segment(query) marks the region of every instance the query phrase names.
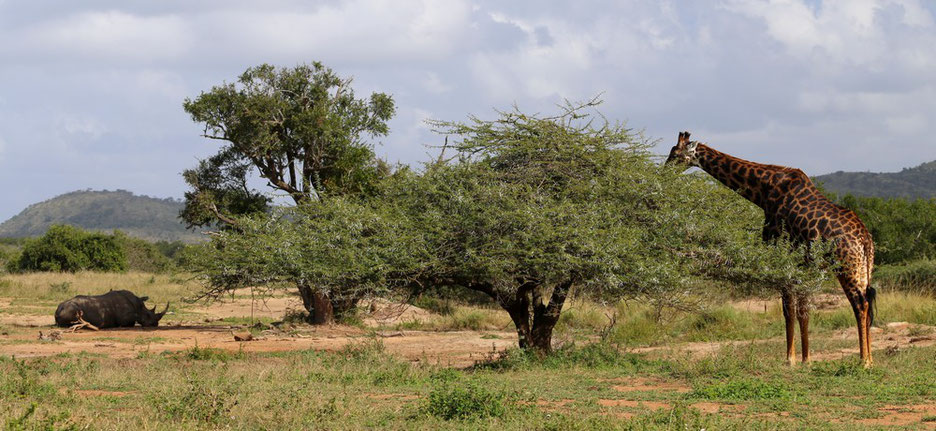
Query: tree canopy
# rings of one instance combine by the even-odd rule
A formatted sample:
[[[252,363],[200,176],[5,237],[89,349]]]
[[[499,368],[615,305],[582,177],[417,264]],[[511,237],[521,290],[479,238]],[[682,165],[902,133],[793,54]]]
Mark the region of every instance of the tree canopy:
[[[266,210],[265,194],[247,187],[247,177],[254,169],[270,188],[286,193],[297,203],[332,195],[368,193],[387,168],[374,154],[372,145],[364,139],[388,134],[387,122],[395,112],[392,96],[375,92],[365,99],[356,99],[350,78],[342,78],[319,62],[289,68],[279,68],[266,64],[247,69],[235,82],[217,86],[193,99],[186,99],[183,106],[194,121],[204,126],[204,137],[223,142],[218,153],[182,175],[192,190],[186,194],[186,207],[181,216],[191,225],[201,226],[221,220],[230,224],[234,215]]]
[[[472,117],[465,122],[431,122],[438,132],[454,138],[446,153],[419,171],[401,170],[374,183],[373,192],[305,202],[283,213],[239,218],[239,231],[219,233],[204,250],[196,269],[216,292],[249,285],[282,283],[314,286],[336,301],[404,289],[408,291],[455,286],[483,292],[508,312],[517,330],[520,347],[550,352],[552,332],[569,297],[583,295],[602,300],[637,298],[664,307],[692,308],[725,283],[742,282],[755,291],[767,290],[793,284],[814,289],[827,273],[806,263],[802,254],[787,243],[765,247],[760,238],[762,220],[756,207],[704,177],[662,166],[649,151],[650,143],[622,124],[608,122],[596,111],[597,101],[562,106],[556,116],[528,115],[516,109],[499,113],[493,121]]]
[[[204,137],[221,142],[219,152],[182,174],[191,189],[185,193],[185,207],[180,215],[190,226],[218,225],[242,229],[240,216],[264,214],[270,210],[269,194],[248,187],[248,180],[253,172],[265,179],[270,190],[284,193],[298,206],[349,195],[366,196],[373,193],[382,177],[389,173],[389,167],[376,156],[368,139],[388,134],[387,121],[393,116],[395,109],[392,97],[383,93],[372,93],[369,98],[356,99],[350,78],[342,78],[319,62],[289,68],[279,68],[266,64],[247,69],[235,82],[217,86],[193,99],[186,99],[183,105],[194,121],[204,126]],[[296,282],[312,321],[324,323],[332,321],[335,304],[326,291],[304,282],[305,278],[297,277]]]
[[[454,161],[430,163],[423,174],[386,192],[385,199],[405,207],[422,234],[420,285],[454,284],[486,293],[511,314],[522,346],[549,352],[552,331],[567,298],[574,294],[606,299],[637,297],[665,306],[690,307],[701,299],[706,282],[742,279],[753,288],[780,288],[776,283],[819,285],[823,271],[808,272],[801,254],[779,247],[766,248],[759,240],[760,220],[754,207],[740,204],[737,196],[696,175],[684,175],[658,164],[649,150],[650,144],[624,125],[609,123],[594,110],[597,101],[565,105],[557,116],[526,115],[518,110],[503,112],[493,121],[470,117],[468,122],[433,122],[439,132],[456,137]],[[768,273],[759,272],[764,266],[778,269]]]

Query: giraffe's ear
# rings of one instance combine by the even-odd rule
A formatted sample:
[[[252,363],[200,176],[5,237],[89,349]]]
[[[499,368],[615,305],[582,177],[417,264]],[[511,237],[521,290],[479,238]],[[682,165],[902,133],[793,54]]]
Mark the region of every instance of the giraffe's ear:
[[[679,133],[678,144],[684,144],[688,142],[689,141],[690,133],[686,131]]]
[[[687,142],[686,143],[686,150],[693,152],[695,151],[699,143],[698,141],[689,141]]]

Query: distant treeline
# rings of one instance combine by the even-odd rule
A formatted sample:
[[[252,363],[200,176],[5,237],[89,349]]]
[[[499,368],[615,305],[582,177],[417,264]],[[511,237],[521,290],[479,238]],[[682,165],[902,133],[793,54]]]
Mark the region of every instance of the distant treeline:
[[[837,200],[842,205],[857,212],[871,232],[875,243],[875,260],[878,265],[893,264],[900,264],[923,259],[931,259],[936,257],[936,199],[916,199],[868,197],[859,197],[851,195],[845,195]]]
[[[822,183],[824,188],[840,195],[850,194],[857,196],[916,199],[921,198],[926,199],[936,196],[936,161],[932,161],[910,168],[906,168],[899,172],[882,173],[862,172],[837,172],[815,177],[816,182]]]

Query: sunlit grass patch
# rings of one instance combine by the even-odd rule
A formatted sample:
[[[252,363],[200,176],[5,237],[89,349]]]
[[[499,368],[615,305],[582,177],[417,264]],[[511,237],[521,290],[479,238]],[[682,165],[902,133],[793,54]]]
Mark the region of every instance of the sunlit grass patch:
[[[878,295],[877,308],[877,315],[881,322],[905,321],[911,323],[930,325],[936,325],[936,298],[929,295],[905,291],[889,291],[885,293]]]
[[[140,296],[149,296],[152,302],[180,301],[181,298],[192,295],[199,287],[193,283],[184,284],[168,275],[137,272],[111,273],[83,271],[75,273],[41,272],[18,274],[6,274],[0,284],[0,297],[9,297],[32,301],[45,301],[57,303],[78,295],[95,295],[105,293],[111,290],[129,290]]]
[[[453,313],[445,315],[434,315],[427,318],[402,322],[395,325],[395,329],[412,330],[442,331],[453,330],[470,330],[474,331],[497,330],[508,330],[513,328],[513,324],[508,314],[502,310],[462,306],[458,306]]]

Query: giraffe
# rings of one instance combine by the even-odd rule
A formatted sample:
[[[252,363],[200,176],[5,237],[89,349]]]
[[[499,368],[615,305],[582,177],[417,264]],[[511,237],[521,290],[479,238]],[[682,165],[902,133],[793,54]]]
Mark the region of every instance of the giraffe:
[[[832,240],[834,244],[833,257],[839,265],[836,275],[851,305],[857,322],[860,357],[866,369],[872,365],[870,327],[873,321],[873,305],[876,293],[870,283],[874,256],[874,246],[870,233],[856,214],[850,210],[837,205],[822,195],[812,182],[801,170],[783,166],[761,164],[740,159],[715,150],[696,141],[690,141],[690,132],[681,132],[676,145],[671,150],[666,164],[677,164],[687,167],[698,167],[763,210],[765,218],[762,236],[766,243],[786,232],[794,242],[807,242],[820,239]],[[809,321],[808,297],[804,294],[796,294],[788,287],[781,287],[781,296],[786,327],[787,360],[791,366],[795,364],[794,332],[796,323],[794,319],[798,320],[801,336],[802,362],[809,363],[808,325]]]

